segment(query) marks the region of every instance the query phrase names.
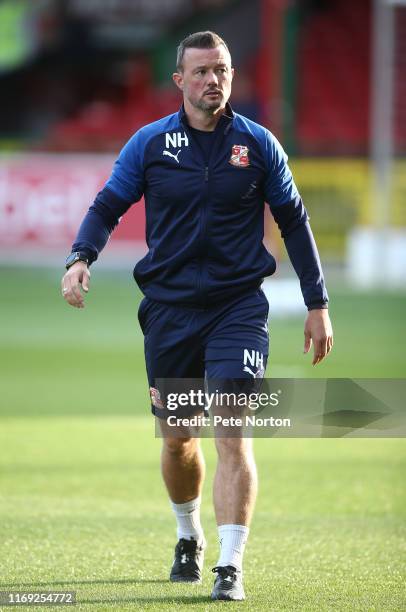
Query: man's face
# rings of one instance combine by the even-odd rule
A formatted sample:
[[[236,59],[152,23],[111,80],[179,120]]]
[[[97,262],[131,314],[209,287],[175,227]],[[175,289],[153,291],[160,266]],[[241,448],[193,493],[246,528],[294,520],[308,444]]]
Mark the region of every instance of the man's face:
[[[183,92],[184,100],[196,108],[206,112],[212,112],[224,107],[230,96],[232,80],[234,72],[231,66],[231,58],[229,52],[224,46],[220,46],[210,49],[187,48],[184,53],[183,60],[183,70],[173,75],[174,82]]]

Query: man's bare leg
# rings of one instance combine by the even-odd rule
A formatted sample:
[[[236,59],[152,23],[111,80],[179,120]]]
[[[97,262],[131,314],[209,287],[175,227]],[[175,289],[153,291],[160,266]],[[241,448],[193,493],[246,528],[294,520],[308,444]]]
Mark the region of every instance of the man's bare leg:
[[[160,420],[160,425],[163,436],[163,443],[161,455],[161,469],[164,481],[169,494],[170,499],[176,504],[181,504],[200,497],[205,477],[205,464],[199,438],[187,438],[167,437],[173,432],[173,428],[169,427],[165,420]]]
[[[216,445],[218,456],[218,463],[214,481],[213,496],[221,550],[217,566],[222,567],[233,566],[237,571],[242,572],[242,559],[257,495],[257,474],[253,450],[252,438],[216,438]],[[237,598],[243,593],[242,586]]]
[[[216,438],[216,445],[218,456],[218,461],[214,481],[213,496],[217,525],[234,524],[249,526],[254,509],[257,492],[257,473],[253,450],[252,438]]]
[[[171,504],[176,518],[178,542],[175,549],[175,559],[171,569],[170,578],[171,582],[201,582],[204,550],[206,544],[200,518],[201,493],[205,475],[205,465],[199,439],[190,437],[165,437],[173,434],[173,428],[169,428],[166,421],[160,421],[161,430],[164,436],[161,457],[161,466],[163,478],[171,500]]]

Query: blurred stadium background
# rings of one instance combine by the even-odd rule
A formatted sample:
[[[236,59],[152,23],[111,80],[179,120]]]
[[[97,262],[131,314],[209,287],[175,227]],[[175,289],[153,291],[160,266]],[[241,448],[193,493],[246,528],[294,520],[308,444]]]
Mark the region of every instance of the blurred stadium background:
[[[406,102],[406,9],[404,0],[251,0],[155,0],[151,2],[140,0],[42,0],[38,2],[6,0],[0,1],[0,82],[1,86],[0,143],[0,261],[8,263],[38,261],[38,253],[59,265],[69,248],[80,219],[108,175],[115,156],[129,136],[141,126],[175,110],[181,101],[171,81],[176,45],[188,32],[209,27],[220,32],[229,43],[237,72],[232,99],[235,109],[269,127],[282,142],[290,157],[296,179],[310,213],[324,262],[358,286],[405,286],[406,276]],[[128,266],[145,249],[143,205],[134,206],[102,257],[101,266],[115,261]],[[283,261],[285,251],[276,246]],[[268,221],[271,242],[274,235]]]
[[[272,221],[267,215],[265,241],[280,259],[279,271],[266,287],[271,301],[271,358],[268,373],[276,377],[405,377],[406,237],[406,1],[399,0],[0,0],[0,183],[1,371],[0,440],[3,490],[1,518],[3,559],[1,587],[28,585],[77,586],[91,609],[125,608],[129,604],[165,606],[169,600],[164,585],[148,584],[148,567],[165,577],[175,532],[158,475],[159,444],[153,437],[137,312],[140,295],[131,278],[132,267],[145,250],[143,202],[132,207],[92,271],[92,284],[85,311],[70,310],[60,297],[59,281],[79,222],[105,180],[123,143],[141,126],[177,109],[181,101],[171,82],[177,42],[187,33],[207,28],[217,31],[229,43],[236,71],[231,101],[235,109],[269,127],[283,143],[310,216],[327,277],[336,342],[332,355],[315,370],[301,353],[304,315],[299,289]],[[249,561],[261,560],[272,569],[274,609],[330,609],[402,609],[400,556],[404,550],[404,442],[373,440],[258,440],[257,453],[262,486]],[[215,563],[214,521],[208,492],[203,510]],[[270,609],[265,573],[254,609]],[[179,607],[203,604],[206,585],[199,600],[171,591]],[[153,560],[148,548],[156,535],[165,544]],[[205,441],[210,475],[215,461],[212,446]],[[254,593],[259,580],[247,567],[248,585]],[[269,560],[259,541],[268,533]],[[139,579],[135,597],[133,576]]]

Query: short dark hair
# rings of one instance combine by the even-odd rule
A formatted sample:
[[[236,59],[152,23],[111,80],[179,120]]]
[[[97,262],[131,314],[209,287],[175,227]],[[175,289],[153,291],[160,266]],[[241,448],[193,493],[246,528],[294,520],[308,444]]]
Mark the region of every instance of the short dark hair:
[[[188,48],[211,49],[221,45],[223,45],[227,51],[229,51],[228,47],[224,40],[217,34],[211,31],[201,31],[189,35],[181,41],[177,49],[177,56],[176,67],[179,72],[183,68],[182,64],[185,51]]]

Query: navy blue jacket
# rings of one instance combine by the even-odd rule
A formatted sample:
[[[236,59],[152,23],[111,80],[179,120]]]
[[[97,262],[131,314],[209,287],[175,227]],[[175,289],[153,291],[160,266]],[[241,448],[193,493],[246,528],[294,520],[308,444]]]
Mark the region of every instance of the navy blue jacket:
[[[236,113],[228,106],[216,127],[210,157],[207,162],[197,137],[189,127],[183,107],[177,112],[142,128],[125,145],[104,188],[97,196],[81,225],[72,250],[86,253],[91,263],[96,259],[123,214],[144,195],[146,211],[146,240],[149,249],[147,255],[135,265],[134,278],[145,295],[156,301],[204,307],[260,286],[264,278],[274,273],[276,266],[275,260],[263,245],[264,225],[264,202],[268,203],[284,239],[290,258],[299,277],[305,302],[309,309],[325,307],[328,300],[319,259],[306,212],[287,163],[287,157],[278,141],[267,129]]]

